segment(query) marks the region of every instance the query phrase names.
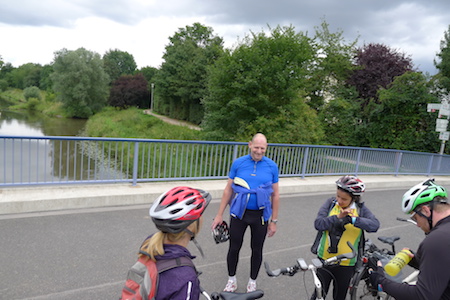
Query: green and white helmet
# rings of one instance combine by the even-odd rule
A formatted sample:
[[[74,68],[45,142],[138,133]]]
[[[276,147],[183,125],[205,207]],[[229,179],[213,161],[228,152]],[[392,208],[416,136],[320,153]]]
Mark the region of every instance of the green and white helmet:
[[[432,178],[414,186],[410,189],[403,195],[402,202],[402,209],[404,213],[409,214],[413,212],[417,206],[429,202],[433,201],[434,198],[438,196],[447,198],[447,190],[443,187],[435,184],[434,178]]]

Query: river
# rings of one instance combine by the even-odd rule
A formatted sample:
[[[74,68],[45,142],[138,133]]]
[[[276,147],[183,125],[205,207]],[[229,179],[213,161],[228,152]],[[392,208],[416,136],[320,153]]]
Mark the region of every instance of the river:
[[[63,157],[57,160],[55,155],[59,153],[58,149],[47,141],[34,141],[26,144],[26,147],[22,147],[23,144],[19,139],[16,144],[13,140],[6,139],[2,141],[0,149],[0,182],[6,184],[16,182],[39,182],[43,178],[53,178],[57,180],[63,179],[68,180],[73,179],[77,179],[81,176],[80,171],[76,172],[68,173],[63,176],[59,175],[62,167],[67,165],[68,159],[73,159],[74,154],[79,160],[81,155],[72,149],[67,157]],[[86,120],[79,119],[51,118],[40,113],[32,112],[16,112],[0,108],[0,136],[31,136],[35,137],[46,136],[78,136],[85,126]],[[29,169],[25,169],[24,166],[29,166]]]
[[[77,136],[84,127],[86,122],[84,119],[68,119],[55,117],[51,118],[40,113],[32,112],[16,112],[0,109],[0,135],[2,136],[6,135],[29,136]]]

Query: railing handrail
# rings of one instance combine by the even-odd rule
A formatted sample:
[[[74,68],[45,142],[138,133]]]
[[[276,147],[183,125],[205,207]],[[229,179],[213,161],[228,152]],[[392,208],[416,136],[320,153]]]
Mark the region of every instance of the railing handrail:
[[[134,186],[137,182],[152,181],[215,179],[226,178],[232,161],[238,157],[250,153],[246,142],[148,139],[58,136],[5,136],[0,136],[0,186],[11,185],[57,184],[121,182],[131,182]],[[270,143],[266,155],[271,158],[279,165],[280,177],[297,177],[331,175],[359,174],[426,175],[450,175],[450,155],[389,149],[320,145]]]

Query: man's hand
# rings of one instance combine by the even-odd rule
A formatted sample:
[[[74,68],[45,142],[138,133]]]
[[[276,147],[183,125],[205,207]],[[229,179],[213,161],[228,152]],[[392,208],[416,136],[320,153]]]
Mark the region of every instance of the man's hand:
[[[380,261],[377,262],[377,267],[374,269],[369,269],[369,276],[371,283],[374,288],[378,288],[378,287],[381,283],[382,280],[385,279],[385,275],[384,270]]]
[[[214,219],[211,225],[211,229],[213,230],[214,229],[220,224],[222,223],[223,219],[224,218],[220,215],[217,215]]]
[[[277,224],[273,222],[270,222],[268,225],[268,229],[267,233],[268,237],[272,237],[276,232],[277,228]]]

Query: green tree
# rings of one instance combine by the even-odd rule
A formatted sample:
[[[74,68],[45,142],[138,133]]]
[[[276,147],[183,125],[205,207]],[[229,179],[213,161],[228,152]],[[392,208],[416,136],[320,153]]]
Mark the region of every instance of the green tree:
[[[53,84],[51,79],[51,75],[53,72],[53,66],[49,64],[45,65],[44,65],[41,71],[41,75],[40,79],[39,86],[41,90],[50,91],[48,92],[52,91],[52,86]]]
[[[363,130],[364,128],[360,116],[360,106],[357,100],[357,93],[354,87],[349,87],[341,86],[336,92],[333,99],[325,103],[319,114],[319,118],[325,133],[327,144],[342,146],[363,146],[362,141],[365,141]]]
[[[55,52],[55,56],[53,64],[54,71],[50,76],[53,82],[53,89],[57,94],[57,99],[63,103],[63,108],[69,117],[87,118],[100,110],[105,106],[109,93],[109,77],[103,69],[103,62],[99,54],[94,52],[89,51],[83,48],[72,51],[65,49]]]
[[[444,32],[444,39],[440,41],[440,51],[437,55],[437,61],[435,58],[434,63],[436,67],[439,71],[436,76],[438,80],[440,88],[442,88],[448,93],[450,93],[450,25],[448,30]]]
[[[138,70],[138,73],[142,73],[144,77],[147,81],[147,82],[151,83],[153,82],[158,71],[158,69],[153,67],[147,66],[148,67],[144,67]]]
[[[155,102],[154,110],[177,119],[186,120],[198,124],[203,120],[204,109],[201,102],[206,93],[207,66],[212,65],[223,52],[223,39],[213,34],[213,29],[202,25],[198,23],[194,23],[193,25],[182,28],[173,36],[169,38],[170,42],[167,46],[163,56],[164,60],[156,77],[155,86],[155,96],[159,100]]]
[[[0,78],[6,81],[8,86],[12,86],[13,82],[11,74],[11,72],[15,69],[11,63],[7,62],[6,64],[5,62],[0,70]]]
[[[335,98],[348,79],[355,67],[352,62],[356,48],[357,40],[350,42],[345,41],[342,29],[332,33],[329,28],[329,24],[324,20],[320,26],[315,27],[315,35],[312,42],[315,48],[316,55],[315,59],[316,63],[312,65],[311,72],[311,80],[308,81],[309,84],[308,89],[309,100],[308,104],[316,110],[320,110],[323,105],[328,101]]]
[[[41,93],[39,88],[35,86],[31,86],[24,89],[23,92],[24,97],[27,101],[31,98],[36,98],[34,99],[42,100],[42,98]]]
[[[433,152],[437,152],[439,148],[438,134],[435,130],[436,116],[427,112],[427,103],[439,102],[438,98],[430,92],[430,85],[426,78],[422,73],[412,72],[408,72],[395,78],[393,83],[386,89],[381,89],[379,93],[379,105],[372,105],[366,135],[371,147],[407,150],[414,151]]]
[[[41,74],[42,67],[40,64],[28,63],[20,66],[11,70],[10,74],[11,86],[19,89],[23,89],[27,87],[34,86],[39,87],[40,78]]]
[[[125,75],[133,75],[136,70],[137,66],[133,56],[127,52],[121,51],[116,49],[114,50],[110,50],[105,53],[103,57],[104,68],[106,72],[109,76],[112,81],[117,80],[120,76]]]
[[[309,79],[309,71],[315,55],[314,49],[309,38],[301,33],[296,33],[293,27],[281,27],[277,26],[268,36],[264,32],[256,33],[246,36],[234,51],[227,51],[210,69],[208,87],[209,92],[204,101],[206,111],[203,126],[205,133],[209,139],[222,140],[247,140],[257,131],[264,132],[271,142],[312,143],[318,143],[322,137],[322,132],[315,112],[305,104],[306,98],[305,88]],[[310,132],[305,133],[300,131],[301,126]]]

